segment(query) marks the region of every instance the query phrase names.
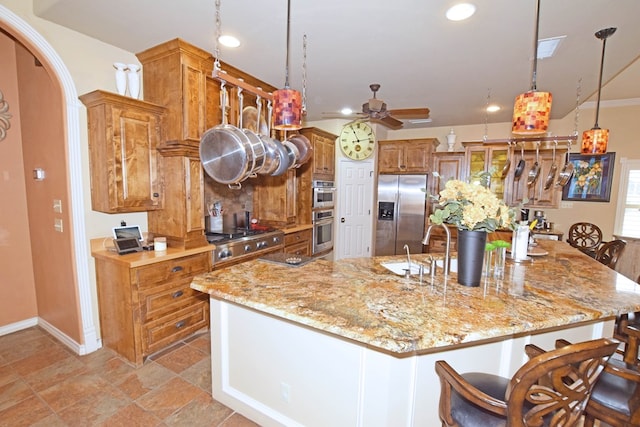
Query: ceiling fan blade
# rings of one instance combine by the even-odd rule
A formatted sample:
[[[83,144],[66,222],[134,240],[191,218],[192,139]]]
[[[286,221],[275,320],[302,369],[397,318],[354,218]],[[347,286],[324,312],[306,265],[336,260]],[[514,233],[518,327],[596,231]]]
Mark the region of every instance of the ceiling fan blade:
[[[371,120],[373,123],[377,123],[382,124],[382,125],[394,130],[402,128],[403,124],[403,122],[395,118],[390,115],[388,115],[380,118],[376,118],[372,117]]]
[[[322,117],[328,119],[332,118],[339,119],[361,119],[366,118],[369,116],[366,114],[361,113],[343,114],[339,112],[322,112]]]
[[[410,108],[408,109],[398,109],[390,110],[389,113],[394,116],[405,119],[417,119],[428,118],[430,113],[430,108]]]

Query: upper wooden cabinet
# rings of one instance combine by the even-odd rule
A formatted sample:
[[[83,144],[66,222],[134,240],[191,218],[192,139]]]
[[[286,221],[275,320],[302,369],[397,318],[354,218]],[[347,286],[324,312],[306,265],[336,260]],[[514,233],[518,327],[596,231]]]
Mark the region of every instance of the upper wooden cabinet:
[[[378,172],[383,174],[386,173],[425,173],[429,172],[431,165],[431,156],[440,142],[435,138],[423,138],[425,139],[393,140],[379,141],[378,154]]]
[[[508,158],[509,152],[506,145],[490,146],[485,145],[481,142],[463,142],[465,149],[465,167],[466,177],[473,176],[478,173],[484,171],[493,171],[491,177],[490,189],[501,199],[505,199],[505,180],[502,176],[502,170]]]
[[[335,175],[335,143],[337,136],[318,128],[312,127],[301,129],[299,132],[310,140],[313,146],[312,173],[314,178],[321,179],[333,180]]]
[[[540,174],[537,180],[531,187],[527,183],[527,177],[536,160],[536,152],[534,143],[528,143],[525,150],[520,150],[520,146],[513,146],[510,153],[506,144],[497,145],[475,142],[463,142],[465,149],[465,164],[464,169],[467,177],[481,171],[488,171],[493,168],[491,180],[491,189],[509,205],[514,206],[522,204],[526,207],[533,208],[539,207],[544,208],[559,208],[562,188],[555,185],[555,181],[548,190],[544,188],[545,181],[553,163],[553,150],[548,148],[540,148],[539,153]],[[562,166],[565,149],[556,149],[556,164],[559,170]],[[521,158],[525,160],[525,167],[520,177],[516,178],[514,173]],[[502,178],[502,170],[507,159],[510,159],[510,166],[506,176]],[[524,158],[520,155],[524,152]],[[524,199],[528,202],[523,204]]]
[[[210,53],[189,44],[180,39],[175,39],[136,54],[143,66],[143,85],[144,99],[167,108],[166,119],[164,123],[165,139],[172,141],[187,141],[197,146],[207,126],[206,94],[207,90],[206,78],[211,75],[213,68],[213,58]]]
[[[107,92],[96,90],[79,97],[87,108],[88,124],[92,210],[108,213],[149,211],[163,208],[163,188],[159,173],[161,161],[157,148],[161,141],[161,119],[166,109],[157,105]]]
[[[525,207],[533,208],[537,207],[546,208],[559,208],[562,191],[562,187],[554,185],[557,179],[557,175],[564,164],[563,161],[566,150],[557,150],[556,155],[556,161],[557,171],[554,179],[549,189],[544,188],[546,180],[553,164],[553,155],[552,150],[545,149],[539,151],[538,161],[540,168],[539,176],[535,182],[530,186],[528,184],[528,176],[536,161],[536,155],[535,150],[526,150],[524,153],[525,167],[522,174],[518,180],[511,169],[506,179],[506,184],[510,191],[505,199],[508,205],[515,206],[521,204]],[[512,161],[512,169],[516,166],[520,158],[520,151],[515,151]],[[527,203],[523,203],[526,198]]]
[[[432,154],[433,165],[432,170],[433,174],[428,177],[428,188],[429,194],[437,194],[443,189],[446,182],[451,179],[464,179],[464,166],[465,152],[436,152]]]

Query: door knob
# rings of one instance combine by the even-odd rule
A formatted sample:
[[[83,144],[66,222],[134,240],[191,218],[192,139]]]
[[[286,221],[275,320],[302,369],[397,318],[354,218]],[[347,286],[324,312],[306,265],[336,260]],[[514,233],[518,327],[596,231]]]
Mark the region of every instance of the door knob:
[[[341,217],[341,223],[344,223],[345,222],[345,218],[343,217]]]

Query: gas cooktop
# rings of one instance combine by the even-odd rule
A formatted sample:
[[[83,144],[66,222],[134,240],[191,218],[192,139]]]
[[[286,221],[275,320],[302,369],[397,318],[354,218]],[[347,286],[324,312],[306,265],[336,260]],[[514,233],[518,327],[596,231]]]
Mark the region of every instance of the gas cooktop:
[[[221,243],[236,240],[240,240],[247,237],[256,236],[267,233],[276,231],[277,230],[272,228],[266,229],[249,229],[239,228],[233,229],[224,229],[219,232],[207,232],[205,233],[208,243]]]

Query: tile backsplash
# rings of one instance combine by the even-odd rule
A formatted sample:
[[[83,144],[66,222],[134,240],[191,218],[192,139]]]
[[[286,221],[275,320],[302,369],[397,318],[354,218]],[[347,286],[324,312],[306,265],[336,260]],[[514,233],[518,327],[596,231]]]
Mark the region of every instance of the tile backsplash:
[[[253,212],[253,186],[250,178],[241,183],[241,189],[231,189],[228,185],[217,183],[205,173],[204,186],[204,197],[205,205],[204,209],[205,215],[208,215],[209,210],[216,202],[220,203],[222,209],[223,223],[223,229],[233,228],[235,224],[245,227],[245,211]]]

